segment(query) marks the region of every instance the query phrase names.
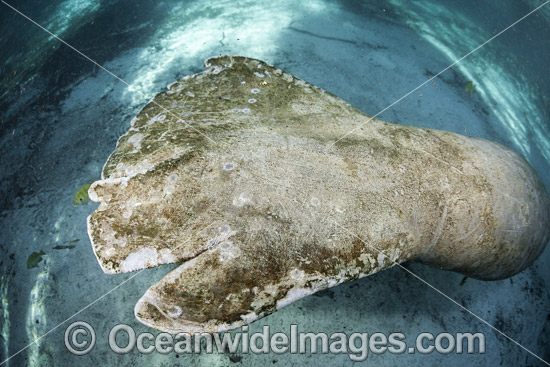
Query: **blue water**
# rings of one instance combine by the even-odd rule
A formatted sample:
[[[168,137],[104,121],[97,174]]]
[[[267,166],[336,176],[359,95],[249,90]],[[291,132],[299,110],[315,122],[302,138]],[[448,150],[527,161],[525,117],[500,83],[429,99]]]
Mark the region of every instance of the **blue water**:
[[[550,3],[472,53],[472,51],[545,1],[364,1],[293,0],[269,1],[103,1],[81,0],[49,1],[12,1],[7,2],[81,52],[76,52],[6,5],[0,2],[0,301],[0,361],[4,366],[71,365],[184,365],[225,366],[290,365],[341,366],[354,364],[346,354],[160,354],[117,354],[108,347],[108,336],[112,326],[124,322],[139,332],[157,332],[140,324],[133,316],[133,305],[149,287],[175,266],[148,269],[131,279],[133,274],[110,276],[102,274],[86,235],[86,218],[98,205],[73,206],[73,195],[86,181],[100,178],[101,169],[117,140],[130,127],[130,120],[154,95],[179,78],[202,71],[204,58],[219,54],[239,54],[261,59],[335,94],[370,115],[395,123],[442,129],[501,142],[524,155],[550,188]],[[410,343],[420,332],[481,332],[487,337],[485,354],[373,354],[357,365],[536,366],[546,364],[404,271],[396,268],[305,298],[250,325],[250,334],[269,324],[272,332],[288,331],[291,323],[308,332],[383,333],[402,332]],[[414,262],[406,267],[547,362],[550,361],[550,250],[546,250],[535,264],[514,278],[493,282],[463,280],[462,275],[435,270]],[[81,319],[94,327],[98,339],[93,350],[83,357],[70,354],[63,341],[66,326]],[[42,249],[46,254],[36,268],[27,269],[27,256]],[[67,319],[126,280],[130,280],[71,319]],[[476,86],[471,96],[464,89],[469,80]],[[89,56],[124,82],[87,60]],[[73,245],[69,250],[53,248]]]

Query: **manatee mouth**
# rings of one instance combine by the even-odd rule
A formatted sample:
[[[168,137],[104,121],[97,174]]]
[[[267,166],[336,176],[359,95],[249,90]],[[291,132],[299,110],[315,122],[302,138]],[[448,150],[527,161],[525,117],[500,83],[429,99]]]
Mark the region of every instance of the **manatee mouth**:
[[[548,242],[549,201],[542,182],[526,161],[514,152],[498,144],[441,131],[396,125],[373,119],[329,93],[264,62],[240,56],[222,56],[206,59],[204,72],[181,79],[156,96],[136,116],[103,167],[102,178],[91,185],[88,198],[101,204],[87,219],[88,234],[100,266],[106,274],[124,273],[171,263],[183,263],[147,291],[135,306],[135,315],[143,324],[168,332],[216,332],[238,328],[314,292],[391,267],[403,261],[419,258],[425,263],[483,279],[499,279],[513,275],[530,265]]]

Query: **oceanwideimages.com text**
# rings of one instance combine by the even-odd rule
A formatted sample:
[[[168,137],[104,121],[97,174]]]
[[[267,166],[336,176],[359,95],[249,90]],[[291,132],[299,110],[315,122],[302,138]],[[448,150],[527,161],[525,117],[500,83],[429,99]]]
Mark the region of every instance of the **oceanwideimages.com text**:
[[[108,336],[108,342],[112,351],[118,354],[126,354],[136,350],[140,353],[147,354],[155,353],[165,354],[174,353],[178,354],[211,353],[218,352],[236,354],[272,354],[346,354],[353,361],[361,362],[367,359],[370,354],[390,353],[395,354],[413,353],[428,354],[434,353],[447,354],[454,353],[481,354],[485,353],[485,334],[467,332],[454,334],[443,332],[435,335],[428,332],[419,333],[414,339],[408,339],[402,332],[393,332],[388,335],[380,332],[371,333],[363,332],[346,333],[342,332],[327,333],[321,332],[316,333],[300,331],[298,325],[292,324],[287,332],[270,332],[270,326],[264,326],[261,332],[250,333],[247,325],[237,332],[215,333],[180,333],[175,335],[161,332],[156,335],[150,332],[137,333],[127,324],[118,324],[111,329]],[[65,344],[72,353],[81,355],[91,352],[96,337],[93,329],[88,323],[78,322],[68,326],[65,335]]]

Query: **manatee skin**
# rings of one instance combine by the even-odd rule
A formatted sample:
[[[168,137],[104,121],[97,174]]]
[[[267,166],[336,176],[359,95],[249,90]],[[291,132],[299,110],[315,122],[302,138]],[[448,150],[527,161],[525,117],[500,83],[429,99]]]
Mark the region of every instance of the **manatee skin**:
[[[521,156],[500,144],[443,131],[396,125],[373,119],[333,95],[262,61],[238,56],[222,56],[206,59],[204,73],[185,77],[158,95],[138,114],[104,166],[102,178],[89,188],[90,199],[102,203],[88,219],[88,232],[97,258],[105,273],[120,273],[176,262],[185,262],[148,290],[135,307],[136,317],[147,325],[168,332],[216,332],[240,327],[314,292],[415,259],[435,267],[459,272],[474,278],[490,280],[506,278],[526,269],[543,250],[549,238],[548,222],[550,207],[547,193],[536,173]]]

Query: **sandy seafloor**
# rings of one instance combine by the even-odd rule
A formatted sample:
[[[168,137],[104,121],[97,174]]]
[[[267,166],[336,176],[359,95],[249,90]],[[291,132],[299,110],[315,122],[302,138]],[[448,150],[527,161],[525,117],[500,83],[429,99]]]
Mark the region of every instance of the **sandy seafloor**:
[[[454,366],[539,366],[545,364],[403,270],[395,268],[309,296],[249,326],[252,334],[268,324],[273,332],[289,330],[290,324],[298,324],[301,332],[402,332],[410,346],[420,332],[482,332],[486,338],[485,354],[370,354],[365,362],[352,362],[346,354],[160,354],[117,354],[109,349],[107,337],[113,325],[125,322],[139,332],[158,332],[141,325],[133,316],[134,304],[149,287],[177,265],[147,269],[51,332],[53,328],[133,275],[104,275],[95,258],[86,233],[86,218],[98,205],[73,206],[73,195],[86,181],[97,179],[117,140],[130,126],[130,120],[154,95],[179,78],[202,71],[204,58],[219,54],[237,54],[259,58],[334,94],[373,116],[545,1],[340,1],[318,0],[299,1],[146,1],[142,0],[98,1],[87,0],[11,1],[12,5],[133,86],[129,88],[4,5],[0,3],[0,249],[0,364],[33,341],[37,341],[2,365],[7,366],[140,365],[261,366],[435,365]],[[522,153],[550,187],[550,73],[550,3],[379,115],[380,119],[395,123],[441,129],[498,141]],[[546,361],[550,361],[550,252],[548,248],[530,268],[509,279],[489,283],[468,278],[462,285],[463,275],[433,269],[417,263],[407,263],[406,267]],[[97,337],[95,348],[87,355],[77,357],[67,351],[62,338],[69,323],[84,320],[94,327]],[[27,256],[42,249],[46,254],[37,268],[27,269]],[[77,239],[73,249],[53,249]],[[469,80],[476,86],[471,96],[464,89]]]

